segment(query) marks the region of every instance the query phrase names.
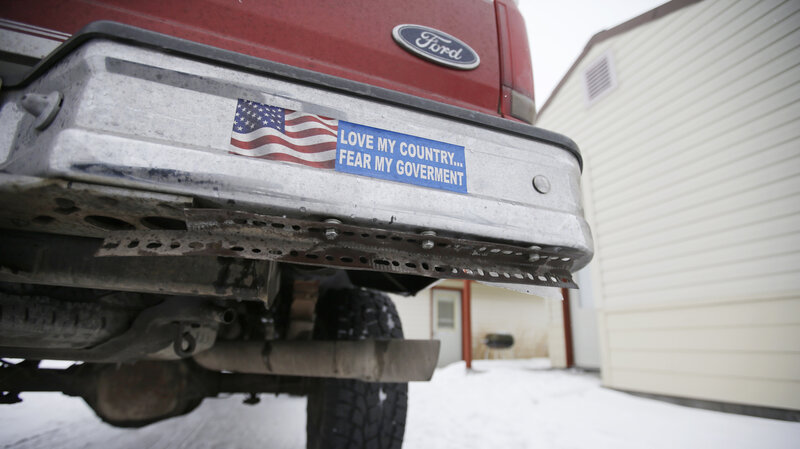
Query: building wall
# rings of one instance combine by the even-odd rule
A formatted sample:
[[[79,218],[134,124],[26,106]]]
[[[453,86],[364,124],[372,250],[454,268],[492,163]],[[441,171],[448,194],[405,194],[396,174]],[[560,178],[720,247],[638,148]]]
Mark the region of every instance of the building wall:
[[[390,295],[398,311],[403,329],[405,339],[431,339],[431,314],[430,293],[429,289],[425,289],[415,296],[408,297],[397,295]]]
[[[598,315],[604,384],[616,388],[737,403],[800,409],[800,2],[707,0],[596,44],[537,120],[537,126],[566,134],[580,145],[585,159],[583,186],[586,211],[596,242],[596,256],[591,265],[594,294],[602,305]],[[618,87],[591,105],[585,100],[582,70],[606,53],[612,56]]]
[[[472,284],[472,317],[473,355],[475,359],[500,357],[501,358],[519,358],[546,357],[548,353],[547,339],[549,318],[545,299],[501,288],[491,287],[476,283]],[[514,336],[515,344],[510,350],[492,351],[482,342],[487,333],[509,333]]]
[[[582,289],[569,289],[571,333],[573,345],[574,365],[586,369],[601,369],[600,349],[598,340],[599,334],[597,323],[597,305],[595,299],[592,295],[590,271],[585,268],[574,275],[576,282],[582,286]]]
[[[500,288],[490,287],[473,282],[472,289],[472,342],[474,359],[489,358],[527,358],[548,356],[548,337],[550,316],[547,305],[549,300]],[[430,289],[425,289],[413,297],[391,296],[399,312],[406,338],[425,339],[431,338],[431,322]],[[515,344],[510,350],[490,351],[483,342],[486,333],[511,333],[515,339]],[[438,285],[459,288],[464,285],[462,281],[447,281]]]
[[[548,317],[548,354],[553,368],[567,368],[566,338],[564,322],[563,308],[560,301],[548,300],[546,306]]]

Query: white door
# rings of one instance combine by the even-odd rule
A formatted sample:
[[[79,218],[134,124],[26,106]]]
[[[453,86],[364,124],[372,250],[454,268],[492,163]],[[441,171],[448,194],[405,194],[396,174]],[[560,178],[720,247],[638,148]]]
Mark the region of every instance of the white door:
[[[462,360],[461,302],[461,291],[434,288],[432,291],[433,309],[433,338],[441,341],[441,347],[437,366],[441,367],[457,361]]]
[[[599,339],[597,323],[598,315],[592,292],[592,286],[590,268],[587,267],[577,273],[576,280],[581,290],[569,289],[570,299],[570,311],[575,365],[582,368],[594,368],[599,369],[601,364],[599,348]]]

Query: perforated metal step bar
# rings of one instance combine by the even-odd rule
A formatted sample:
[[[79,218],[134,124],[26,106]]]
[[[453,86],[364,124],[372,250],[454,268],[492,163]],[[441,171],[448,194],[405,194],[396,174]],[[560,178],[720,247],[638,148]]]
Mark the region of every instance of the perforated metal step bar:
[[[310,265],[337,267],[353,270],[368,270],[442,278],[451,278],[557,287],[576,288],[569,271],[575,256],[568,249],[536,246],[526,247],[380,229],[374,229],[332,222],[320,222],[216,209],[185,209],[187,231],[145,231],[115,232],[106,238],[97,255],[102,257],[121,256],[206,256],[210,255],[250,259],[262,259]]]

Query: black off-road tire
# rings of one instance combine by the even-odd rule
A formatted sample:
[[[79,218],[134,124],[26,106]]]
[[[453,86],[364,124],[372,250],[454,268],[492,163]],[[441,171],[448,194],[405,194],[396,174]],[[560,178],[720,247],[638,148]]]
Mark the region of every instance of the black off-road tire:
[[[369,448],[374,449],[401,449],[405,426],[407,406],[407,383],[371,383],[353,380],[320,379],[308,396],[307,415],[307,449]],[[313,338],[322,340],[403,339],[403,334],[399,317],[395,307],[390,298],[382,293],[361,289],[332,290],[318,300]]]

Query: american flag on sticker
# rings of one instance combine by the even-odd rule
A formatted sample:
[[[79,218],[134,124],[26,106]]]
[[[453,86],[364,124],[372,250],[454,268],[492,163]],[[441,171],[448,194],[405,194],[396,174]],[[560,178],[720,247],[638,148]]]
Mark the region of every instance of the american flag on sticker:
[[[335,164],[338,128],[338,120],[312,114],[294,111],[247,100],[239,99],[234,119],[231,140],[231,153],[257,158],[290,162],[318,168],[335,169]]]

